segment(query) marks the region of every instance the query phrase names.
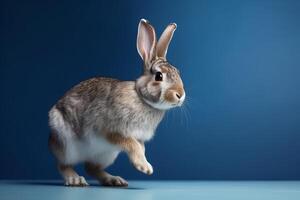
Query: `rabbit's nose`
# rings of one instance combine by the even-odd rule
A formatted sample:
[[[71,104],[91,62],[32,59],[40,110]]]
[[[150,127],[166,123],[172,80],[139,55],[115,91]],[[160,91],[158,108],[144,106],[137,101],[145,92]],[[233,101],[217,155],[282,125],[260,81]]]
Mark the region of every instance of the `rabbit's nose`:
[[[182,96],[178,93],[176,93],[176,96],[179,100],[181,97]]]

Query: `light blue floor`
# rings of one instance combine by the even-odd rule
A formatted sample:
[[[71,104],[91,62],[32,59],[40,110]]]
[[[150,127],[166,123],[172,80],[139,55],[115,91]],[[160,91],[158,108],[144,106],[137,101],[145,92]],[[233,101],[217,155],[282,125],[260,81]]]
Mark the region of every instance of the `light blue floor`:
[[[191,200],[195,199],[200,200],[253,200],[257,199],[268,200],[300,200],[300,181],[214,181],[129,181],[129,188],[116,188],[102,187],[93,182],[91,186],[84,188],[63,187],[60,182],[54,181],[4,181],[4,180],[0,182],[0,200],[46,200],[50,199],[59,200],[76,200],[78,199],[91,200],[95,199],[100,200],[111,200],[116,199],[121,200],[125,200],[129,199],[134,200],[149,200],[154,199],[165,200],[169,199],[174,200]]]

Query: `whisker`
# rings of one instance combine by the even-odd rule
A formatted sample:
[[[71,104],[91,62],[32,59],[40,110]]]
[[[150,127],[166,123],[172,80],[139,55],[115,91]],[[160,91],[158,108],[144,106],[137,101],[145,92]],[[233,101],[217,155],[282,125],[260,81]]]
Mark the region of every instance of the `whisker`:
[[[189,108],[189,101],[186,101],[183,106],[185,107],[183,107],[184,109],[187,120],[187,123],[189,123],[189,122],[191,119],[191,114]],[[189,96],[188,99],[190,99]],[[188,125],[190,124],[186,124]]]

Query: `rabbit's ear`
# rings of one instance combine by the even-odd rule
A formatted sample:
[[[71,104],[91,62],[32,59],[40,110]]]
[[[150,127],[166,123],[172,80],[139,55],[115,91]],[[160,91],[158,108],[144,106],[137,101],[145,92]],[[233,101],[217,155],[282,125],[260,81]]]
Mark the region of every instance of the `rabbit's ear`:
[[[141,19],[138,27],[137,42],[137,50],[140,56],[141,56],[145,63],[147,63],[154,59],[156,56],[156,36],[154,28],[151,25],[147,20],[143,19]]]
[[[174,32],[175,31],[177,27],[176,23],[172,23],[168,25],[162,34],[159,40],[158,39],[157,48],[157,56],[160,57],[166,58],[166,54],[167,54],[168,47],[173,36]]]

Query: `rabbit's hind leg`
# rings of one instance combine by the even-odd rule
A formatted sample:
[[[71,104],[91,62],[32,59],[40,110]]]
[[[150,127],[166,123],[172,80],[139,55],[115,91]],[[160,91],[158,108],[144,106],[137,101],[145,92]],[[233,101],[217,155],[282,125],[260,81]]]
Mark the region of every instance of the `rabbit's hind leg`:
[[[85,165],[85,169],[87,173],[91,176],[96,178],[102,185],[107,186],[111,186],[124,187],[128,186],[128,182],[121,177],[119,176],[114,176],[104,171],[104,170],[100,164],[90,163],[92,162],[86,162]]]
[[[83,187],[84,186],[88,186],[88,184],[83,176],[79,176],[74,170],[72,166],[68,165],[58,164],[58,169],[60,173],[63,177],[65,181],[65,186],[79,186]]]
[[[51,151],[56,159],[58,163],[58,170],[62,176],[64,180],[65,186],[88,186],[88,184],[85,179],[84,177],[78,175],[74,170],[71,165],[63,164],[66,159],[67,156],[65,150],[65,145],[58,136],[56,132],[52,131],[49,138],[49,147]]]

